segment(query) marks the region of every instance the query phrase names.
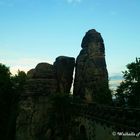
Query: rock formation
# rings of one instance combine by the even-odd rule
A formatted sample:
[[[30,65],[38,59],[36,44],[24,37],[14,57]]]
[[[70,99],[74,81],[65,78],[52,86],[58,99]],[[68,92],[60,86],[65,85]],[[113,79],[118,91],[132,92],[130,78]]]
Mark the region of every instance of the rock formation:
[[[32,69],[27,72],[27,76],[29,79],[33,78],[35,69]]]
[[[29,95],[30,94],[36,94],[34,95],[40,94],[44,94],[61,93],[70,93],[70,90],[73,78],[73,72],[75,64],[75,59],[72,57],[60,56],[56,58],[56,60],[53,65],[46,63],[39,63],[36,67],[35,69],[31,69],[27,74],[28,80],[26,86],[26,90],[25,94]]]
[[[48,96],[52,94],[57,92],[58,87],[57,86],[57,81],[56,79],[53,65],[46,63],[40,63],[34,68],[36,69],[31,69],[27,74],[28,79],[25,86],[25,90],[21,95],[19,103],[19,111],[16,123],[16,139],[19,140],[23,140],[28,139],[33,140],[40,139],[41,136],[42,138],[43,139],[47,138],[45,136],[47,129],[47,124],[45,128],[44,126],[46,121],[45,121],[47,117],[49,105],[48,102]],[[41,135],[40,133],[42,133],[42,137]]]
[[[39,63],[36,67],[35,69],[33,78],[37,79],[35,78],[41,78],[46,79],[44,78],[50,79],[55,78],[54,69],[53,65],[52,65],[48,63]]]
[[[70,91],[71,86],[73,78],[73,72],[75,64],[75,59],[73,57],[59,56],[61,57],[57,57],[55,62],[54,65],[56,73],[56,76],[58,84],[58,92],[63,93],[69,93]]]
[[[77,58],[76,63],[76,68],[74,86],[74,94],[75,96],[79,96],[84,99],[86,98],[89,101],[95,101],[95,103],[98,99],[98,95],[102,92],[105,92],[105,88],[108,89],[108,73],[106,67],[105,56],[105,52],[104,43],[102,38],[100,34],[94,29],[92,29],[87,32],[82,41],[81,47],[83,48]]]
[[[32,94],[36,95],[38,94],[43,95],[47,95],[57,92],[58,86],[57,87],[57,82],[54,69],[54,66],[50,64],[46,63],[39,63],[36,67],[35,69],[31,69],[27,74],[28,79],[29,78],[27,82],[25,87],[26,89],[24,94],[28,94],[26,95]]]
[[[35,68],[30,70],[27,74],[28,79],[25,86],[25,91],[21,95],[19,103],[19,111],[16,122],[16,140],[38,140],[49,139],[52,133],[47,121],[50,106],[49,99],[49,95],[61,93],[66,93],[66,94],[70,93],[70,89],[72,84],[73,76],[73,72],[75,64],[75,59],[71,57],[61,56],[56,58],[56,60],[53,65],[46,63],[39,63]],[[103,103],[107,101],[106,99],[110,99],[108,87],[108,73],[106,68],[104,43],[100,33],[96,32],[96,30],[89,30],[84,37],[82,43],[82,49],[76,61],[76,68],[74,84],[74,96],[79,96],[84,99],[91,102],[92,101],[100,103]]]
[[[36,67],[35,69],[31,69],[27,74],[28,79],[25,86],[25,90],[21,95],[19,103],[19,112],[17,117],[16,126],[16,139],[19,140],[39,140],[48,139],[48,128],[49,130],[47,123],[48,114],[50,106],[49,99],[49,95],[51,95],[62,92],[64,93],[68,93],[70,92],[70,88],[72,83],[73,71],[75,63],[75,59],[74,58],[61,56],[62,57],[58,57],[53,65],[46,63],[39,63]]]

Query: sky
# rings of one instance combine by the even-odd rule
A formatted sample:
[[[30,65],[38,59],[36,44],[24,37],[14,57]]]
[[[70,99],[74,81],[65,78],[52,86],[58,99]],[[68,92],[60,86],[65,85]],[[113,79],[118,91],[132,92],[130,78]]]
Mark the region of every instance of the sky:
[[[18,69],[26,71],[30,69],[35,67],[39,62],[46,62],[53,63],[55,60],[55,58],[61,55],[71,56],[76,58],[81,50],[81,42],[86,32],[90,29],[95,29],[100,32],[104,40],[105,46],[107,68],[108,70],[109,76],[113,76],[120,75],[125,69],[127,64],[135,60],[136,57],[140,57],[140,0],[0,0],[0,62],[9,66],[12,73],[16,73]]]

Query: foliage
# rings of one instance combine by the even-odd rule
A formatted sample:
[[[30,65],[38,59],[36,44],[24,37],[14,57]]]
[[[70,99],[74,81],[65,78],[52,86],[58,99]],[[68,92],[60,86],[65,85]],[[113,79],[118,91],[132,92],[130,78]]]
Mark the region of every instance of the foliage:
[[[7,96],[3,94],[5,93],[9,93],[11,89],[12,85],[11,84],[10,76],[11,74],[9,70],[9,68],[4,65],[0,63],[0,92],[2,96]]]
[[[11,78],[13,85],[13,89],[15,92],[20,94],[21,91],[22,93],[24,86],[24,85],[27,79],[26,73],[23,71],[18,70],[18,73],[15,75],[11,77]]]
[[[17,113],[18,108],[18,104],[20,95],[24,90],[24,86],[27,79],[26,73],[23,71],[18,70],[18,73],[16,75],[12,76],[11,75],[12,89],[13,93],[12,91],[11,104],[11,109],[9,121],[9,128],[8,135],[10,140],[11,140],[11,136],[13,140],[16,138],[14,138],[15,136],[16,124],[16,120],[18,112]]]
[[[10,72],[9,67],[5,66],[5,65],[0,63],[0,115],[0,139],[8,139],[12,140],[14,136],[13,135],[13,126],[16,125],[12,123],[15,123],[16,115],[16,109],[18,101],[18,98],[17,98],[22,90],[23,90],[23,86],[25,82],[26,76],[26,74],[24,72],[20,71],[18,71],[18,74],[14,76],[12,76]]]
[[[6,134],[8,126],[7,125],[8,118],[10,110],[11,101],[11,97],[12,85],[10,78],[11,72],[10,74],[9,68],[4,65],[0,63],[0,139],[5,139]]]
[[[108,82],[106,81],[100,81],[100,83],[98,83],[98,87],[99,87],[98,91],[95,97],[96,99],[94,100],[98,102],[96,103],[109,105],[112,103],[112,97],[111,92],[109,88]]]
[[[118,101],[119,105],[126,105],[136,107],[136,106],[140,106],[140,58],[136,58],[136,61],[131,63],[127,65],[127,71],[126,69],[123,73],[124,82],[123,80],[118,88],[117,87],[116,93],[117,103]]]

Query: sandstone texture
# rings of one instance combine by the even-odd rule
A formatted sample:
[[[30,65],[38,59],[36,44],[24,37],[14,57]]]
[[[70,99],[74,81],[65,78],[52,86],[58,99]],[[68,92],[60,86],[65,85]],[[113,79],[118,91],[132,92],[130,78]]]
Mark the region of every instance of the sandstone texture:
[[[33,78],[41,78],[46,79],[44,78],[50,79],[55,78],[54,72],[54,68],[53,65],[52,65],[48,63],[40,63],[36,66]]]
[[[76,60],[76,65],[74,57],[61,56],[57,57],[53,65],[46,63],[39,63],[35,68],[30,70],[27,74],[28,79],[25,86],[25,91],[21,94],[18,107],[18,114],[16,122],[16,140],[45,140],[50,139],[51,135],[55,133],[51,131],[55,129],[56,133],[58,129],[56,128],[51,129],[48,124],[50,123],[53,124],[52,122],[48,122],[50,116],[48,115],[50,110],[51,106],[49,99],[52,95],[63,93],[65,94],[69,94],[73,80],[73,75],[74,67],[76,67],[75,73],[74,88],[74,97],[78,96],[86,101],[91,102],[104,103],[104,101],[107,102],[107,99],[110,99],[108,84],[108,74],[106,66],[105,57],[105,52],[104,43],[100,33],[93,29],[88,31],[84,37],[81,45],[82,49]],[[61,124],[61,120],[55,124]],[[57,117],[60,115],[56,116],[56,112],[52,114]],[[59,134],[55,134],[56,135],[59,137]],[[50,121],[56,121],[56,119]],[[61,112],[59,110],[56,111]],[[63,111],[61,115],[63,115]]]
[[[50,106],[49,98],[51,95],[61,93],[59,92],[66,93],[70,93],[71,84],[72,84],[73,75],[73,71],[75,63],[75,59],[70,57],[62,56],[58,57],[53,65],[46,63],[40,63],[34,68],[36,69],[31,69],[27,74],[28,79],[25,86],[25,90],[21,95],[20,97],[18,114],[16,122],[16,139],[19,140],[44,140],[49,138],[50,136],[48,124],[47,120],[48,120],[50,116],[48,114]]]
[[[54,64],[56,75],[57,80],[58,84],[58,92],[63,93],[69,93],[70,91],[71,86],[73,79],[73,74],[75,63],[75,58],[71,57],[61,56],[59,57],[57,57],[55,62]]]
[[[54,69],[54,66],[50,64],[46,63],[40,63],[34,68],[36,69],[31,69],[27,74],[28,79],[25,87],[25,91],[24,95],[25,94],[28,96],[30,94],[35,96],[40,95],[47,95],[52,94],[56,92],[58,88],[57,82]]]
[[[75,73],[74,90],[74,94],[75,96],[79,96],[84,99],[86,99],[89,101],[97,101],[98,95],[99,93],[104,91],[104,87],[108,89],[108,74],[106,66],[105,57],[105,49],[103,39],[101,36],[100,32],[99,34],[95,29],[92,29],[87,32],[84,37],[81,45],[82,49],[76,60],[76,69]]]
[[[58,87],[54,69],[53,65],[46,63],[40,63],[34,68],[36,69],[31,69],[27,74],[28,79],[25,86],[25,91],[21,94],[19,104],[19,112],[16,123],[16,139],[19,140],[25,140],[25,139],[29,140],[33,140],[46,139],[47,125],[47,121],[46,120],[48,116],[48,111],[49,105],[48,96],[53,94],[57,92]]]
[[[48,98],[45,96],[26,96],[22,97],[22,100],[20,100],[19,105],[19,111],[18,116],[16,122],[16,140],[43,140],[47,139],[47,138],[46,134],[48,129],[47,120],[48,116],[49,104]]]

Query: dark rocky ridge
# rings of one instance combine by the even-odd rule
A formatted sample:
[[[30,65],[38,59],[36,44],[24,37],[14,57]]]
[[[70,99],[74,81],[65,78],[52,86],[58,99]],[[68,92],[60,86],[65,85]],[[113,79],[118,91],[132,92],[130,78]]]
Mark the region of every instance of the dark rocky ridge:
[[[20,98],[19,105],[19,111],[18,116],[16,122],[16,139],[19,140],[39,140],[48,139],[48,134],[46,121],[49,116],[48,115],[48,111],[50,106],[49,101],[49,95],[56,94],[61,93],[59,92],[69,93],[72,82],[74,66],[75,64],[75,59],[71,57],[59,56],[61,57],[56,58],[54,65],[53,65],[46,63],[40,63],[34,68],[36,69],[31,69],[27,74],[28,79],[25,86],[25,92],[22,93]]]

